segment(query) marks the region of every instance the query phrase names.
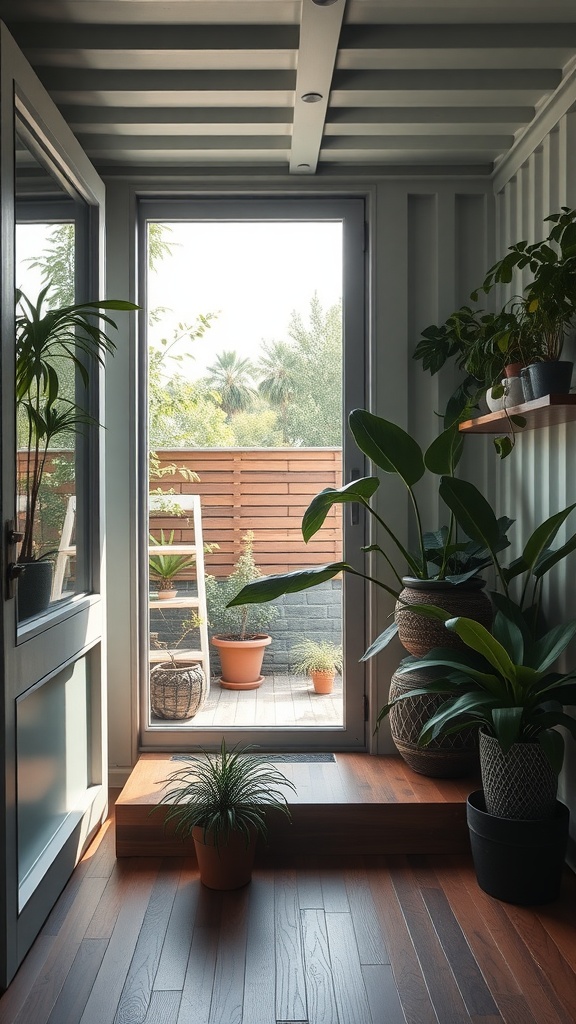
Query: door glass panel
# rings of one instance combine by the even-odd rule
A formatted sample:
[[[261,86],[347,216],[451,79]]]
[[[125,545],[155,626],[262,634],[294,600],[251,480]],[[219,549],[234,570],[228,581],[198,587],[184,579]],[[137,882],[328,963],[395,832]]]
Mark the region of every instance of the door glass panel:
[[[86,590],[86,562],[77,538],[77,486],[85,465],[83,428],[78,429],[78,405],[84,403],[82,383],[69,353],[75,350],[73,328],[64,341],[40,348],[41,325],[47,312],[75,303],[77,274],[76,251],[85,205],[65,191],[60,182],[41,165],[22,137],[18,135],[16,187],[16,229],[15,234],[17,367],[16,450],[16,528],[23,536],[16,553],[23,569],[17,584],[18,622],[22,623]],[[26,361],[40,357],[46,361],[43,376],[30,387],[23,385]],[[57,400],[52,397],[57,385]],[[36,319],[40,326],[31,327]]]

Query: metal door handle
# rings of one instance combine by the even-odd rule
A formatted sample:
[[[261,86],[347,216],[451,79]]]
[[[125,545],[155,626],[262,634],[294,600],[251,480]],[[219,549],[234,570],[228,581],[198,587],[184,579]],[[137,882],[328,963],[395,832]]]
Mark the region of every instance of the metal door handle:
[[[16,555],[15,549],[17,544],[23,540],[23,533],[16,530],[14,521],[8,521],[6,524],[5,539],[6,553],[6,565],[7,563],[5,586],[6,599],[12,599],[15,595],[14,581],[18,578],[24,569],[24,565],[20,564],[14,560]]]

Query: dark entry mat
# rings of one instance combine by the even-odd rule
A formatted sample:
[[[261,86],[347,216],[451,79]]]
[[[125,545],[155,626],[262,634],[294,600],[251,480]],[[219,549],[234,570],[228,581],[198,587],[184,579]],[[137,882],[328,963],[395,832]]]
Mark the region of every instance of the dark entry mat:
[[[304,763],[325,762],[335,762],[336,759],[334,754],[321,752],[315,753],[265,753],[261,754],[253,750],[253,756],[259,756],[271,762],[300,762]],[[188,760],[189,755],[185,754],[176,754],[171,757],[172,761],[184,760]]]

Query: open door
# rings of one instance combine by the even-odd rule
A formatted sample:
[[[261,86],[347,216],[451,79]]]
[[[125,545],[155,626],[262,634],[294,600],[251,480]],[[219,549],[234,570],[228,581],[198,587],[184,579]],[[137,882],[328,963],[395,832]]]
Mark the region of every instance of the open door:
[[[102,547],[99,482],[102,472],[99,396],[102,369],[97,360],[86,363],[85,371],[56,364],[62,378],[60,411],[80,405],[97,425],[70,428],[51,437],[31,539],[34,557],[48,581],[46,600],[26,602],[22,583],[34,570],[19,564],[29,490],[30,436],[26,412],[17,396],[15,289],[20,287],[35,304],[42,288],[49,282],[46,309],[98,297],[103,273],[99,256],[103,209],[103,185],[4,27],[0,25],[1,61],[2,473],[2,703],[1,779],[2,835],[0,854],[0,987],[8,985],[107,809],[107,778],[102,643],[103,606],[100,570]]]

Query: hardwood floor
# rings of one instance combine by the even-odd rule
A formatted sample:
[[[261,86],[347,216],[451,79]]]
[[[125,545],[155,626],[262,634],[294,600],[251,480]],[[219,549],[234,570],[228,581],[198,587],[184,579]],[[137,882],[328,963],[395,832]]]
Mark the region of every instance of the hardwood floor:
[[[201,887],[194,864],[183,858],[115,858],[113,814],[84,857],[8,991],[0,1000],[0,1024],[297,1024],[498,1024],[573,1024],[576,1017],[576,877],[566,872],[561,899],[554,905],[531,909],[502,904],[488,897],[477,887],[468,855],[300,856],[288,867],[259,866],[249,887],[222,895]]]

